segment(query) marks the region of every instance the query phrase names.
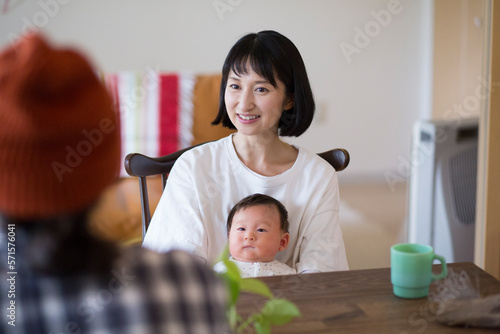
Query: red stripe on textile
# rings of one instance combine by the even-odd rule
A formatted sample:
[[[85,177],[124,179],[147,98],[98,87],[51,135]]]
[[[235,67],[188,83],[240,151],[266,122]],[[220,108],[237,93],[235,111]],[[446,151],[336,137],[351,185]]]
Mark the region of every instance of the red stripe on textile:
[[[120,111],[120,104],[118,88],[118,76],[115,74],[110,74],[106,75],[106,80],[105,80],[109,91],[113,99],[114,107],[116,112],[119,113]]]
[[[121,157],[120,161],[123,162],[125,158],[123,143],[125,142],[124,138],[121,136],[125,133],[122,130],[121,122],[121,118],[122,114],[120,108],[120,102],[118,88],[119,82],[118,75],[114,74],[105,74],[104,77],[105,84],[113,100],[113,105],[116,117],[117,130],[120,132],[120,137],[122,140],[122,144],[120,148],[121,153]],[[120,177],[129,175],[125,171],[122,163],[120,163],[121,168],[120,169]]]
[[[121,125],[120,121],[121,117],[120,102],[118,90],[118,76],[115,74],[109,74],[105,75],[105,83],[108,90],[113,100],[113,104],[115,111],[117,119],[117,124]]]
[[[172,74],[167,75],[160,75],[159,109],[159,155],[162,156],[172,153],[178,150],[178,131],[179,133],[178,125],[179,103],[179,80],[178,75]]]
[[[114,106],[116,116],[116,120],[119,127],[120,134],[122,133],[121,128],[121,118],[122,114],[120,108],[121,108],[118,89],[118,77],[116,74],[112,74],[109,81],[111,83],[110,90],[110,94],[112,95]]]

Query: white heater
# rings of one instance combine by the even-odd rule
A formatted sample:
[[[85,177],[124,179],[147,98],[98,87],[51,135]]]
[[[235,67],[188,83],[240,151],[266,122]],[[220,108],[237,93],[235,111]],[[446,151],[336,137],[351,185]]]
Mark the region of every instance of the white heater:
[[[408,238],[409,242],[421,243],[431,245],[436,253],[443,256],[449,262],[473,261],[474,257],[475,212],[476,204],[477,151],[478,145],[478,118],[468,118],[466,119],[440,120],[421,120],[416,123],[413,130],[412,146],[410,164],[410,174],[408,216]]]

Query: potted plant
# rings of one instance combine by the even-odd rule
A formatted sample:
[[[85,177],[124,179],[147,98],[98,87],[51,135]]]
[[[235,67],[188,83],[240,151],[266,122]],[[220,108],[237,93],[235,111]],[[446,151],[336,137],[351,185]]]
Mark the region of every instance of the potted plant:
[[[225,281],[228,288],[229,298],[229,302],[227,314],[229,324],[234,333],[244,333],[249,327],[253,326],[257,334],[264,334],[271,333],[271,325],[281,325],[287,323],[294,318],[301,315],[295,304],[283,298],[275,298],[267,285],[259,279],[251,278],[242,278],[236,264],[228,260],[229,256],[224,256],[222,261],[227,269],[224,273],[217,274]],[[245,319],[238,314],[236,305],[241,292],[253,293],[267,298],[267,300],[259,312],[251,314]],[[228,255],[227,249],[223,254]]]

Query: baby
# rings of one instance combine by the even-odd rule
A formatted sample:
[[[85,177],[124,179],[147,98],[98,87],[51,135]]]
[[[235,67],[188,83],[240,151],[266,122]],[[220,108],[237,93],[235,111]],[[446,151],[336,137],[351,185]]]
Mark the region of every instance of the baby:
[[[227,225],[229,244],[230,260],[236,264],[240,271],[242,278],[278,275],[297,274],[296,270],[275,259],[276,254],[288,246],[290,236],[288,230],[288,213],[285,207],[277,200],[269,196],[261,194],[255,194],[244,198],[233,207],[227,219]],[[225,271],[225,265],[221,262],[213,266],[216,273]]]

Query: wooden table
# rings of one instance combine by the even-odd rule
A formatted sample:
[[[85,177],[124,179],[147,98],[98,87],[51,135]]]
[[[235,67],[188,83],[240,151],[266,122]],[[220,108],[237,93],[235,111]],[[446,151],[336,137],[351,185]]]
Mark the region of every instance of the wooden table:
[[[472,263],[447,264],[450,272],[447,281],[431,283],[430,294],[436,296],[434,303],[428,298],[408,300],[399,298],[393,295],[389,268],[283,276],[265,277],[259,278],[266,283],[276,297],[285,298],[295,303],[303,315],[285,325],[273,327],[272,333],[395,333],[399,334],[422,333],[496,333],[500,331],[474,328],[449,327],[436,323],[436,313],[445,289],[451,298],[458,297],[464,290],[464,279],[469,278],[473,285],[477,286],[482,297],[500,293],[500,282]],[[238,304],[238,312],[245,316],[260,309],[264,300],[258,296],[246,293],[241,295]]]

